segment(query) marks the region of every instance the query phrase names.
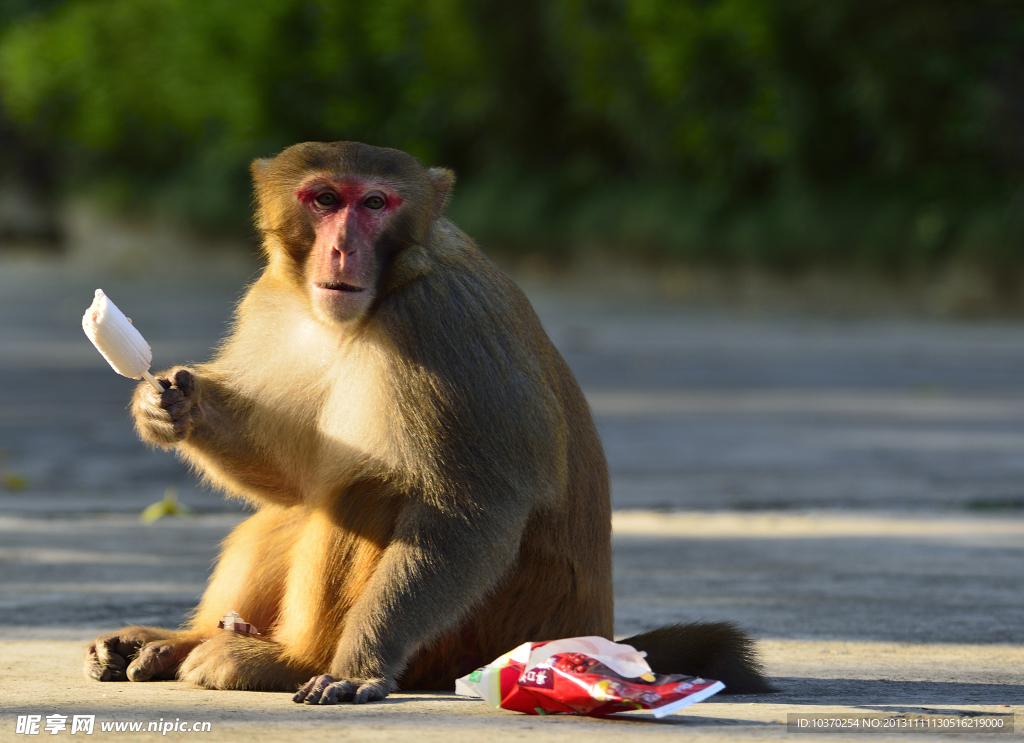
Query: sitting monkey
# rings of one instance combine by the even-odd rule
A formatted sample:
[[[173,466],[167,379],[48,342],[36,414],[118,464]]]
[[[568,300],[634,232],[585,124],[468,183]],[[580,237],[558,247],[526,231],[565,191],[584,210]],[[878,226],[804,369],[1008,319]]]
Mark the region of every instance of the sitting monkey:
[[[407,153],[355,143],[302,143],[252,165],[267,267],[237,308],[233,330],[210,363],[162,372],[163,394],[142,383],[136,390],[132,407],[138,433],[149,443],[173,449],[215,486],[251,504],[256,512],[229,535],[202,601],[181,631],[132,626],[96,639],[87,649],[85,674],[100,681],[176,678],[216,689],[299,690],[294,700],[320,704],[378,701],[395,689],[452,689],[454,680],[524,642],[613,633],[610,507],[607,467],[587,402],[522,292],[443,213],[455,178],[447,169],[426,169]],[[673,626],[625,640],[647,653],[654,670],[722,679],[733,692],[766,691],[749,638],[729,624]],[[218,622],[232,609],[261,631],[259,636],[218,629]]]

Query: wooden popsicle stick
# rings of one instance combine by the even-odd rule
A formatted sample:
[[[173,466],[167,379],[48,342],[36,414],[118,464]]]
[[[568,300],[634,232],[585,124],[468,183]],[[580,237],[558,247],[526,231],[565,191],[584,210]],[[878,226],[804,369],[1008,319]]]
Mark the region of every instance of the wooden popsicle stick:
[[[147,369],[142,372],[142,376],[158,391],[162,393],[165,389],[150,373]]]

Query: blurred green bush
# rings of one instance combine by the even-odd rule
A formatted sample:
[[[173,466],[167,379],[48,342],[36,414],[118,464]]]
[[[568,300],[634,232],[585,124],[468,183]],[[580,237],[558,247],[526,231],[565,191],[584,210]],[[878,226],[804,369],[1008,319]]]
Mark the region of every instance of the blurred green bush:
[[[575,0],[386,0],[376,2],[284,0],[264,4],[231,0],[9,0],[0,6],[0,136],[10,161],[24,154],[55,188],[84,190],[124,207],[167,210],[212,228],[245,230],[250,204],[247,162],[300,140],[354,139],[408,150],[428,163],[454,167],[461,177],[452,214],[474,236],[501,249],[567,255],[594,248],[720,264],[755,264],[786,269],[826,263],[903,271],[967,260],[1001,274],[1024,263],[1024,5],[1010,0]]]

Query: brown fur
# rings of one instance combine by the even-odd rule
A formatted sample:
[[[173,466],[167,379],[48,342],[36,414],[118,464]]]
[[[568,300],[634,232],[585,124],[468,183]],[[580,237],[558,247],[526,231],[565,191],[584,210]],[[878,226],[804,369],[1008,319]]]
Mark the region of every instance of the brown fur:
[[[292,690],[312,676],[328,673],[344,686],[329,699],[316,691],[309,700],[380,699],[392,689],[451,689],[455,678],[528,640],[612,634],[610,510],[606,464],[587,403],[522,292],[477,249],[470,239],[441,214],[454,178],[446,170],[426,170],[405,153],[350,143],[306,143],[253,166],[268,267],[240,303],[232,333],[210,363],[163,373],[168,389],[160,397],[145,384],[137,389],[133,407],[140,436],[156,445],[172,447],[212,484],[252,504],[257,512],[230,535],[201,603],[181,633],[133,627],[98,639],[88,648],[86,673],[100,680],[128,678],[142,680],[170,673],[209,688]],[[404,199],[374,242],[376,285],[369,309],[352,322],[330,323],[315,313],[304,283],[309,251],[318,229],[293,194],[309,173],[350,174],[385,179]],[[231,609],[261,630],[260,638],[217,630],[217,622]]]

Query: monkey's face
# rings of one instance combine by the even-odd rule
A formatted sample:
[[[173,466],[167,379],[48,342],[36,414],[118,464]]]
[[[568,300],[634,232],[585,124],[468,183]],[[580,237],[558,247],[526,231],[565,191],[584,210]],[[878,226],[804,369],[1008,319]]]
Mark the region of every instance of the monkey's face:
[[[424,243],[434,220],[440,218],[454,175],[443,169],[426,170],[413,156],[399,151],[351,142],[307,142],[291,146],[273,158],[253,161],[251,168],[257,195],[257,225],[263,235],[269,274],[300,292],[318,321],[335,325],[351,325],[375,311],[382,294],[396,291],[426,270],[423,262],[415,259],[423,252],[409,249]]]
[[[375,250],[378,242],[402,202],[398,192],[388,181],[376,177],[346,176],[338,178],[320,175],[308,179],[297,190],[296,197],[306,211],[315,233],[315,239],[304,266],[305,288],[308,292],[314,312],[323,320],[336,323],[345,323],[357,320],[365,314],[376,295],[382,260]]]

